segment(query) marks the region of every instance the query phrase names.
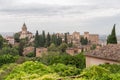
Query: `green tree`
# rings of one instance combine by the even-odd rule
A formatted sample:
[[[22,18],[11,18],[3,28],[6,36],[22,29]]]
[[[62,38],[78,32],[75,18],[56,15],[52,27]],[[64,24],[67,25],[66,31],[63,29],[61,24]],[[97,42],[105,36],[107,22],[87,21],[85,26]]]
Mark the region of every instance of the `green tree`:
[[[116,24],[114,24],[111,34],[107,37],[107,44],[117,44],[117,41],[115,28]]]
[[[46,31],[42,31],[42,33],[43,45],[45,46],[46,41],[45,32]]]
[[[22,56],[23,56],[23,52],[24,46],[24,42],[20,41],[19,46],[19,55]]]
[[[71,41],[72,42],[68,43],[68,47],[72,47],[73,46],[73,42]]]
[[[43,36],[41,35],[39,35],[39,47],[44,47],[44,43]]]
[[[16,56],[14,55],[19,55],[18,49],[15,47],[10,48],[12,47],[3,47],[1,51],[0,50],[0,55],[10,54],[11,55]]]
[[[52,38],[51,42],[55,44],[56,46],[57,44],[57,37],[54,33],[52,36]]]
[[[4,40],[1,34],[0,36],[0,49],[2,49]]]
[[[86,38],[81,37],[81,40],[80,41],[82,45],[87,45],[88,44],[88,40],[86,36]]]
[[[68,40],[67,42],[67,33],[65,33],[65,42],[67,45]]]
[[[0,67],[5,64],[14,63],[18,58],[19,57],[8,54],[3,54],[5,55],[0,55]],[[1,75],[0,78],[1,80]],[[9,70],[10,72],[10,69]],[[1,72],[0,71],[0,73],[1,73]],[[3,72],[3,74],[4,74],[4,73]],[[2,78],[2,80],[3,80],[3,79]]]
[[[58,36],[57,41],[57,46],[59,46],[62,42],[62,38]]]
[[[15,33],[14,36],[15,42],[20,42],[20,34],[19,33]]]
[[[49,32],[48,32],[46,40],[46,46],[49,47],[51,42],[51,38]]]
[[[31,52],[26,55],[28,57],[35,57],[34,52]]]
[[[65,52],[67,48],[67,44],[66,43],[62,43],[59,47],[59,48],[61,52]]]
[[[36,56],[36,47],[34,47],[34,52],[33,50],[34,56],[35,58]]]
[[[38,31],[36,31],[34,43],[34,47],[37,47],[35,48],[39,47],[39,35]]]
[[[57,51],[58,51],[58,49],[54,43],[53,43],[48,47],[48,51],[54,51],[52,52]]]
[[[96,45],[94,44],[93,44],[90,49],[92,50],[96,49]]]

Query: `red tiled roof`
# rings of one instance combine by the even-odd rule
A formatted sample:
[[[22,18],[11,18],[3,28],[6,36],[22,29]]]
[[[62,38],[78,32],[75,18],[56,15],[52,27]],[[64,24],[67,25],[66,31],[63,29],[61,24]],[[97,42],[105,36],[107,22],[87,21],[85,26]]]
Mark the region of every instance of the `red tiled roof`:
[[[101,48],[87,52],[85,55],[88,56],[94,57],[98,58],[111,60],[120,62],[120,44],[109,44],[109,45],[101,47]]]

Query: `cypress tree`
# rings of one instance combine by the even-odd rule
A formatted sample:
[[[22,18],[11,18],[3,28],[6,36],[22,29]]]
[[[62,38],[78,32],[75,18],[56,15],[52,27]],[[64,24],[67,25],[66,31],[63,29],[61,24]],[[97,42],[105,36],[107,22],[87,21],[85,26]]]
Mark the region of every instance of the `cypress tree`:
[[[117,44],[117,40],[115,28],[116,25],[114,24],[111,34],[108,36],[107,40],[107,44]]]
[[[22,56],[23,56],[23,55],[24,43],[21,41],[20,40],[19,47],[19,55]]]
[[[46,40],[45,35],[45,31],[42,31],[42,40],[43,38],[42,42],[43,40],[43,44],[45,47]]]
[[[83,40],[85,40],[85,45],[89,44],[88,43],[88,41],[87,37]]]
[[[59,46],[62,42],[62,38],[58,36],[57,39],[57,46]]]
[[[46,45],[47,47],[50,46],[50,45],[51,41],[50,43],[51,39],[49,32],[48,32],[46,40]]]
[[[4,40],[1,34],[0,36],[0,49],[2,49]]]
[[[34,56],[36,56],[36,48],[39,47],[39,34],[37,29],[35,36],[34,45]]]
[[[43,35],[39,35],[39,45],[40,47],[44,47],[44,40],[43,42],[44,38],[43,40]]]
[[[52,44],[53,42],[56,46],[57,44],[57,37],[54,33],[52,36]]]
[[[67,45],[68,40],[67,42],[67,33],[65,33],[65,42]]]
[[[36,57],[36,47],[34,47],[34,57]]]
[[[36,31],[34,43],[34,47],[37,47],[35,48],[39,47],[39,35],[38,31]]]

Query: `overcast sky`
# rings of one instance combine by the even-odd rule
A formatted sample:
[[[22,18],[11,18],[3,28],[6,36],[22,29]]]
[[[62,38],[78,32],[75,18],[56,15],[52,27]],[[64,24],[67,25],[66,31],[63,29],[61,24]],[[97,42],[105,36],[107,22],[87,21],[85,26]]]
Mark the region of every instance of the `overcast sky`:
[[[16,32],[20,31],[22,26],[24,22],[26,23],[28,30],[34,33],[37,29],[40,33],[43,29],[44,30],[47,32],[70,32],[77,31],[81,33],[79,34],[83,34],[84,31],[89,31],[90,33],[103,34],[110,34],[112,28],[115,23],[116,25],[116,30],[117,34],[120,34],[120,0],[0,0],[0,32]]]

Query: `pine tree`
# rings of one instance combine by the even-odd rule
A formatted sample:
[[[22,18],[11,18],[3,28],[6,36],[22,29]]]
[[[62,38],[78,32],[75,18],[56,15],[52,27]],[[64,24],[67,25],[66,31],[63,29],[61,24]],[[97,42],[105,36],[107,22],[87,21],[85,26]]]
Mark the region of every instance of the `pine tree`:
[[[115,28],[116,25],[114,24],[111,34],[108,36],[107,40],[107,44],[117,44],[117,41]]]

